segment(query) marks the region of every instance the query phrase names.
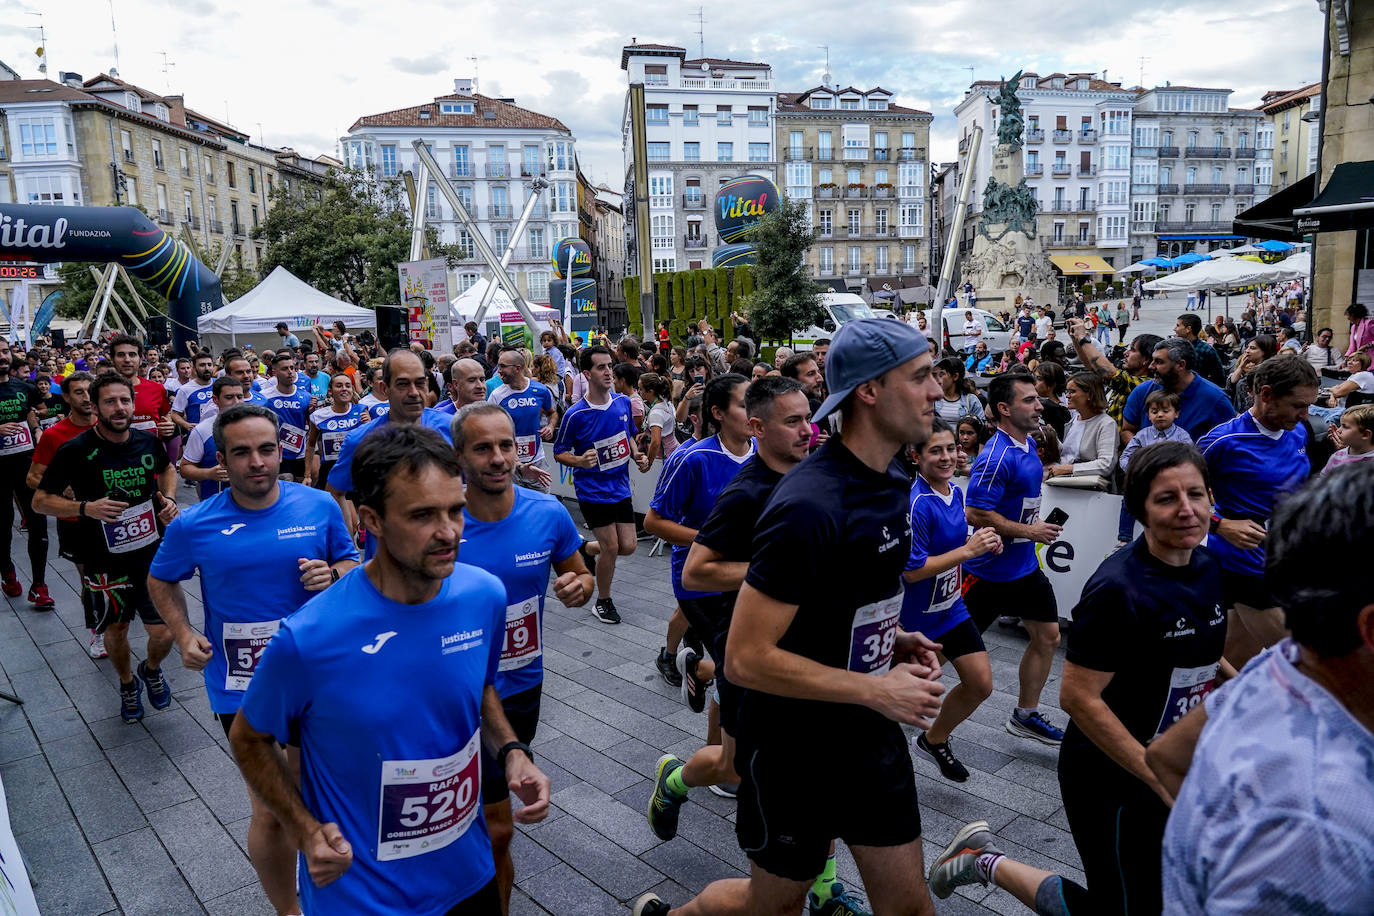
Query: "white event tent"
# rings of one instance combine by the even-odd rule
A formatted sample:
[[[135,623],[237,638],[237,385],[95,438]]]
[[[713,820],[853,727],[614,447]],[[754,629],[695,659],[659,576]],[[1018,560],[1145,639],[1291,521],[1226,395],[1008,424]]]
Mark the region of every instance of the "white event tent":
[[[356,306],[320,292],[292,274],[279,265],[258,285],[234,301],[199,318],[198,327],[201,343],[216,352],[230,346],[252,345],[258,348],[273,348],[281,342],[274,326],[284,321],[292,333],[303,341],[310,335],[311,327],[317,323],[329,327],[333,322],[342,320],[350,331],[376,330],[376,314],[373,310]]]
[[[495,281],[483,278],[478,280],[470,287],[450,302],[455,342],[464,338],[462,329],[466,322],[473,320],[487,287]],[[499,321],[501,313],[515,313],[517,309],[508,294],[497,284],[483,320],[482,332],[490,338],[494,335],[499,338]],[[551,329],[550,319],[561,317],[560,309],[529,302],[529,306],[541,329]]]

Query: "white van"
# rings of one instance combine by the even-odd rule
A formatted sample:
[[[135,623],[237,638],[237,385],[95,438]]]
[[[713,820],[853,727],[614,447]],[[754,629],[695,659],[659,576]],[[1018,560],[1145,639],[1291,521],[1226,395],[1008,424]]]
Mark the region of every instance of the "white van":
[[[964,340],[965,312],[972,311],[975,318],[983,324],[984,330],[981,340],[987,344],[990,351],[1003,351],[1009,346],[1013,330],[990,312],[976,308],[945,308],[941,314],[950,345],[954,350],[962,352],[964,348]],[[928,326],[933,316],[932,311],[927,310],[920,313],[926,317]]]
[[[830,292],[825,292],[820,295],[821,306],[826,314],[819,325],[813,325],[805,329],[793,332],[791,346],[795,352],[811,350],[816,340],[833,338],[840,325],[850,320],[874,318],[879,317],[862,298],[854,294]]]

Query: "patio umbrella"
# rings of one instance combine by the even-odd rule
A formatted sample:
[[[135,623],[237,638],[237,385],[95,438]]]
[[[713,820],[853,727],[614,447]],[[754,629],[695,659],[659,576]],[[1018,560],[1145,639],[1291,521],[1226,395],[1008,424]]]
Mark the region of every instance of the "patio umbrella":
[[[1139,262],[1141,264],[1159,268],[1168,268],[1173,266],[1173,262],[1169,259],[1161,257],[1152,257]]]
[[[1312,262],[1310,251],[1303,251],[1292,255],[1275,264],[1266,265],[1280,273],[1278,279],[1286,280],[1291,279],[1306,279],[1310,277]]]
[[[1248,254],[1265,250],[1253,244],[1248,244],[1238,247],[1227,249],[1230,253],[1238,255],[1243,254]]]
[[[1159,291],[1188,290],[1225,290],[1225,313],[1229,318],[1229,289],[1261,282],[1272,282],[1274,272],[1270,266],[1240,258],[1223,258],[1205,261],[1145,284],[1145,289]]]
[[[1144,260],[1120,269],[1115,273],[1119,274],[1144,272],[1148,271],[1153,272],[1157,265],[1151,263],[1151,260]]]
[[[1189,252],[1172,259],[1171,260],[1171,266],[1188,266],[1203,261],[1210,260],[1210,257],[1196,252]]]
[[[1290,251],[1295,247],[1291,243],[1275,240],[1267,240],[1257,243],[1256,248],[1272,253],[1282,253]]]

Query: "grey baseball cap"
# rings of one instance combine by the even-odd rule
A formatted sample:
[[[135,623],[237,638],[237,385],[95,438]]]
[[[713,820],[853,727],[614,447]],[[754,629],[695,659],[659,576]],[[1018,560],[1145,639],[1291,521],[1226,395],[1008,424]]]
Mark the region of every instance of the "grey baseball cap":
[[[930,350],[930,343],[920,330],[904,321],[871,318],[852,320],[844,323],[834,337],[826,357],[825,374],[831,393],[811,419],[816,423],[837,409],[849,394],[860,384],[878,378],[890,370]]]

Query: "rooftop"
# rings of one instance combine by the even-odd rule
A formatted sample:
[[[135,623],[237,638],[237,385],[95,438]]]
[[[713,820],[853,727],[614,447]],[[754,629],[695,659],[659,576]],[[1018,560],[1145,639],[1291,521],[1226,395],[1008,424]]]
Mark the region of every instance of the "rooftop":
[[[568,128],[557,119],[522,108],[509,102],[474,93],[470,94],[452,94],[436,97],[432,102],[358,118],[348,130],[352,131],[364,127],[468,128],[551,130],[569,132]],[[442,114],[439,103],[445,101],[473,102],[473,114]],[[429,113],[424,119],[420,117],[421,111]],[[494,117],[487,117],[488,112],[494,113]]]
[[[884,89],[877,88],[867,91],[850,88],[842,90],[836,90],[823,86],[817,86],[798,93],[779,93],[777,97],[777,111],[782,112],[816,112],[806,102],[813,93],[822,92],[838,94],[855,93],[862,95],[877,94],[889,99],[893,94]],[[889,102],[886,108],[879,111],[864,110],[870,114],[890,113],[917,116],[932,116],[930,112],[898,105]],[[833,109],[819,109],[823,112],[853,114],[852,111]]]
[[[1320,95],[1322,90],[1322,82],[1316,82],[1295,90],[1276,90],[1265,93],[1258,108],[1268,114],[1273,114],[1299,105],[1309,99]]]
[[[628,59],[631,54],[636,54],[656,56],[670,56],[685,57],[685,48],[670,45],[647,43],[640,44],[633,42],[622,49],[621,70],[628,69]]]

